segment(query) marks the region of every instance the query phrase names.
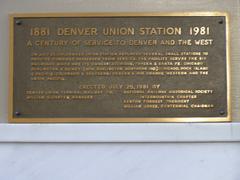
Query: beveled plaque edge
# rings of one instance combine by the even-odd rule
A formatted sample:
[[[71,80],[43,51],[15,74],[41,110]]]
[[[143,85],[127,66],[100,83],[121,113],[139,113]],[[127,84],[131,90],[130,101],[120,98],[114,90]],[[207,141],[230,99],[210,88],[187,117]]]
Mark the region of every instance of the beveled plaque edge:
[[[8,122],[11,123],[74,123],[81,122],[84,123],[98,123],[96,122],[109,123],[115,122],[122,123],[127,123],[156,122],[172,122],[176,123],[181,122],[231,122],[231,88],[230,65],[230,44],[229,21],[229,14],[226,12],[222,12],[215,11],[211,12],[167,12],[163,13],[155,12],[117,12],[119,13],[111,12],[102,12],[98,13],[94,12],[82,13],[17,13],[9,14],[9,78],[8,111]],[[226,24],[226,65],[227,103],[227,117],[184,117],[178,118],[174,117],[160,118],[125,118],[70,118],[17,118],[13,117],[13,77],[14,69],[13,71],[14,51],[14,18],[20,17],[24,18],[35,17],[33,18],[42,17],[117,17],[120,16],[126,17],[137,16],[150,16],[148,17],[155,16],[225,16]]]

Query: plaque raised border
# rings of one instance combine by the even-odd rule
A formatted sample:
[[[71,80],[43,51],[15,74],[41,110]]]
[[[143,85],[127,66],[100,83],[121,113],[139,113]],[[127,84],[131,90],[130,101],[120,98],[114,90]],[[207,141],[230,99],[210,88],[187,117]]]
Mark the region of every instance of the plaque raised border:
[[[14,123],[35,123],[44,122],[48,123],[65,122],[69,123],[72,122],[85,122],[89,123],[96,122],[130,122],[226,122],[231,121],[231,106],[230,83],[230,44],[229,21],[229,17],[227,13],[223,12],[181,12],[177,13],[172,13],[43,13],[13,14],[9,15],[10,29],[9,33],[10,37],[9,48],[9,57],[10,61],[9,70],[9,105],[8,116],[9,122]],[[129,17],[154,16],[225,16],[226,20],[226,67],[227,99],[227,116],[223,117],[136,117],[138,118],[132,117],[105,117],[107,118],[99,117],[90,117],[92,118],[84,117],[72,117],[68,118],[64,117],[44,118],[20,118],[22,117],[15,118],[13,115],[13,74],[14,48],[13,50],[14,42],[14,18],[20,17],[24,18],[31,17],[94,17],[116,17],[125,16]]]

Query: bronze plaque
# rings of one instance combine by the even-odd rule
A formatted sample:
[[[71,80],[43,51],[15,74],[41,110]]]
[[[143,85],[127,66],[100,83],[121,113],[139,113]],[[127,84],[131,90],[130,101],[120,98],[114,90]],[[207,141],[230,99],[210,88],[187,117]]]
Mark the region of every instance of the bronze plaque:
[[[73,14],[15,14],[10,16],[10,98],[9,122],[195,122],[230,121],[229,71],[228,32],[228,19],[226,13],[214,12],[205,13],[95,13]]]

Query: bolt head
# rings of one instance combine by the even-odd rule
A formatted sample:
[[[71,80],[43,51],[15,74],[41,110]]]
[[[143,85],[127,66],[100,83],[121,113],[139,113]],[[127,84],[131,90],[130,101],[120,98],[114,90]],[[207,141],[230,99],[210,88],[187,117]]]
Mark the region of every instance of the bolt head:
[[[16,111],[15,114],[16,116],[20,116],[22,114],[20,112]]]
[[[16,23],[17,25],[21,25],[22,23],[22,21],[21,20],[17,20]]]
[[[222,109],[219,113],[220,115],[224,115],[225,113],[224,109],[223,111]]]

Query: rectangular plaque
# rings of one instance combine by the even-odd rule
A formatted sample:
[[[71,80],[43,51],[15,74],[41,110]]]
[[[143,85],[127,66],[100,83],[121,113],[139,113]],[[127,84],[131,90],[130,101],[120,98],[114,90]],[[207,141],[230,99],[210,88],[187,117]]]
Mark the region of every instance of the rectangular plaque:
[[[64,14],[15,14],[10,16],[10,69],[9,122],[15,122],[205,122],[230,121],[229,55],[228,18],[226,13],[216,12],[196,13],[98,13]]]

